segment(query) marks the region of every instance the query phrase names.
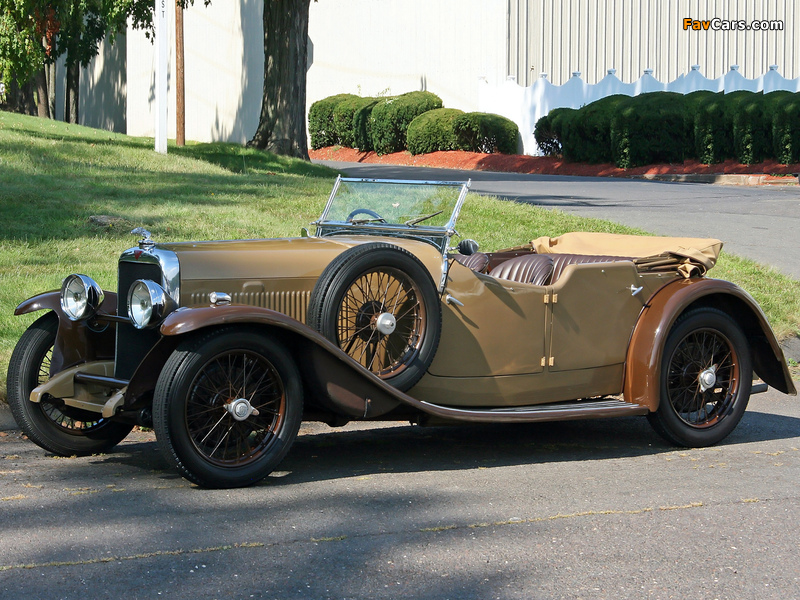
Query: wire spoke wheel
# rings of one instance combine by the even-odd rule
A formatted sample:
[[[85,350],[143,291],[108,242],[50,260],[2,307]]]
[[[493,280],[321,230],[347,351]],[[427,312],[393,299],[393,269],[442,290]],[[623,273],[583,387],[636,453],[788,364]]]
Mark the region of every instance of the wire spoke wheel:
[[[303,414],[303,388],[298,369],[289,351],[266,332],[234,327],[225,327],[187,339],[172,354],[162,370],[155,388],[153,404],[153,424],[164,456],[185,478],[204,487],[227,488],[250,485],[266,477],[286,455],[298,432]]]
[[[275,431],[279,430],[286,417],[286,398],[281,380],[274,366],[261,355],[247,351],[231,351],[215,357],[201,368],[192,383],[186,403],[186,428],[195,447],[209,462],[222,466],[242,465],[257,460],[270,450],[270,446],[276,443]],[[244,419],[240,421],[231,405],[238,400],[244,407],[242,415],[246,413],[248,404],[252,412]]]
[[[352,247],[336,257],[322,272],[309,299],[308,323],[364,368],[401,391],[407,391],[418,382],[434,359],[441,333],[441,309],[439,296],[429,272],[416,256],[397,246],[381,242],[371,242]]]
[[[670,360],[667,376],[667,392],[669,401],[679,418],[690,427],[703,428],[713,426],[729,412],[740,380],[739,366],[735,349],[727,338],[721,332],[711,329],[701,329],[688,334],[678,345]]]
[[[29,400],[31,391],[49,380],[56,336],[58,328],[58,317],[52,312],[46,314],[33,323],[20,339],[10,361],[8,378],[9,404],[13,415],[19,426],[31,440],[46,450],[62,456],[84,455],[106,451],[119,443],[132,430],[132,425],[103,419],[100,414],[66,405],[64,400],[45,394],[37,404]]]
[[[337,316],[337,342],[342,349],[364,367],[383,378],[399,374],[418,354],[423,338],[426,322],[425,305],[420,301],[420,289],[403,271],[390,268],[379,268],[361,274],[344,293]]]
[[[731,433],[741,419],[748,403],[752,384],[752,360],[747,339],[738,324],[727,313],[711,308],[698,308],[684,314],[678,319],[667,337],[662,353],[660,402],[657,411],[647,415],[650,423],[662,437],[677,445],[697,447],[715,444]]]

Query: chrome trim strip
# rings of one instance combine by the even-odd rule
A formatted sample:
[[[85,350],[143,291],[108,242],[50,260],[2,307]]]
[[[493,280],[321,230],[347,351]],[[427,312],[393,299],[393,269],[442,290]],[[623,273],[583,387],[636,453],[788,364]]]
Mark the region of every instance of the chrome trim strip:
[[[175,252],[156,246],[151,249],[130,248],[122,253],[118,262],[142,263],[155,264],[160,267],[162,274],[162,278],[161,285],[170,297],[174,300],[176,304],[180,305],[180,267],[178,258]]]

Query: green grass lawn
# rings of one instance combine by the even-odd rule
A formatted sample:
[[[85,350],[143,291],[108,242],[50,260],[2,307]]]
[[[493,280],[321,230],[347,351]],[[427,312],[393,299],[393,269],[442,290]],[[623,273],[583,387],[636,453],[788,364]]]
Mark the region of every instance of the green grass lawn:
[[[38,292],[59,288],[63,276],[73,272],[87,273],[107,289],[115,289],[116,259],[122,250],[133,246],[137,237],[128,234],[133,227],[145,226],[157,240],[167,241],[295,236],[321,213],[336,173],[326,168],[229,144],[192,144],[182,148],[171,146],[166,156],[153,152],[153,139],[132,137],[41,119],[0,112],[0,359],[0,399],[4,399],[7,364],[16,340],[36,315],[12,316],[15,305]],[[571,216],[564,213],[472,195],[458,223],[462,236],[476,238],[486,250],[519,244],[542,235],[554,236],[573,230],[641,233],[613,223]],[[786,336],[800,331],[800,283],[750,261],[724,254],[712,274],[739,283],[760,301],[778,335]],[[93,225],[89,218],[94,215],[108,215],[117,219],[111,227]]]

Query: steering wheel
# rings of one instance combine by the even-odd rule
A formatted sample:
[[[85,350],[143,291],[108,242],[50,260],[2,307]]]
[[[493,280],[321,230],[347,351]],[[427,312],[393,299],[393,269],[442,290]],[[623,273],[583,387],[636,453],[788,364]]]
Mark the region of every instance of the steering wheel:
[[[354,217],[360,214],[364,214],[374,218],[386,224],[386,220],[380,215],[374,211],[370,209],[364,208],[357,208],[350,213],[347,218],[347,222],[352,222],[354,219]]]

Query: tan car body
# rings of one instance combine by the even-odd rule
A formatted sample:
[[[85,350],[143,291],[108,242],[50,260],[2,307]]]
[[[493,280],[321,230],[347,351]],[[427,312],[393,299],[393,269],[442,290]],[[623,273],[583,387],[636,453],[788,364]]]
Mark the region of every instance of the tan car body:
[[[354,419],[397,418],[417,420],[526,421],[642,414],[658,409],[658,385],[663,339],[681,313],[693,306],[714,306],[731,315],[753,341],[754,370],[766,383],[786,393],[796,393],[783,355],[761,310],[748,294],[730,283],[701,277],[683,278],[676,273],[640,273],[632,261],[569,265],[553,285],[539,286],[508,281],[474,271],[450,258],[444,263],[438,249],[421,240],[356,236],[188,243],[159,246],[176,254],[180,263],[180,309],[170,314],[160,326],[161,338],[139,364],[131,378],[113,400],[113,412],[135,411],[150,397],[162,366],[181,340],[203,329],[242,323],[279,338],[292,353],[302,373],[308,403],[305,416],[333,422]],[[419,259],[437,283],[447,274],[441,294],[442,326],[440,345],[426,375],[407,393],[400,392],[356,363],[334,344],[305,324],[308,298],[323,269],[342,252],[367,241],[384,241],[405,249]],[[114,360],[113,324],[121,319],[116,314],[116,294],[108,292],[95,322],[103,327],[67,320],[61,310],[57,291],[23,301],[15,314],[50,308],[60,316],[51,372]],[[564,401],[623,394],[624,404],[563,405]],[[96,396],[97,410],[108,410],[108,394],[99,393],[104,378],[97,374],[87,396]],[[86,409],[87,391],[71,381],[72,387],[57,389],[69,405],[70,390]],[[230,294],[233,303],[216,307],[208,304],[211,292]]]

